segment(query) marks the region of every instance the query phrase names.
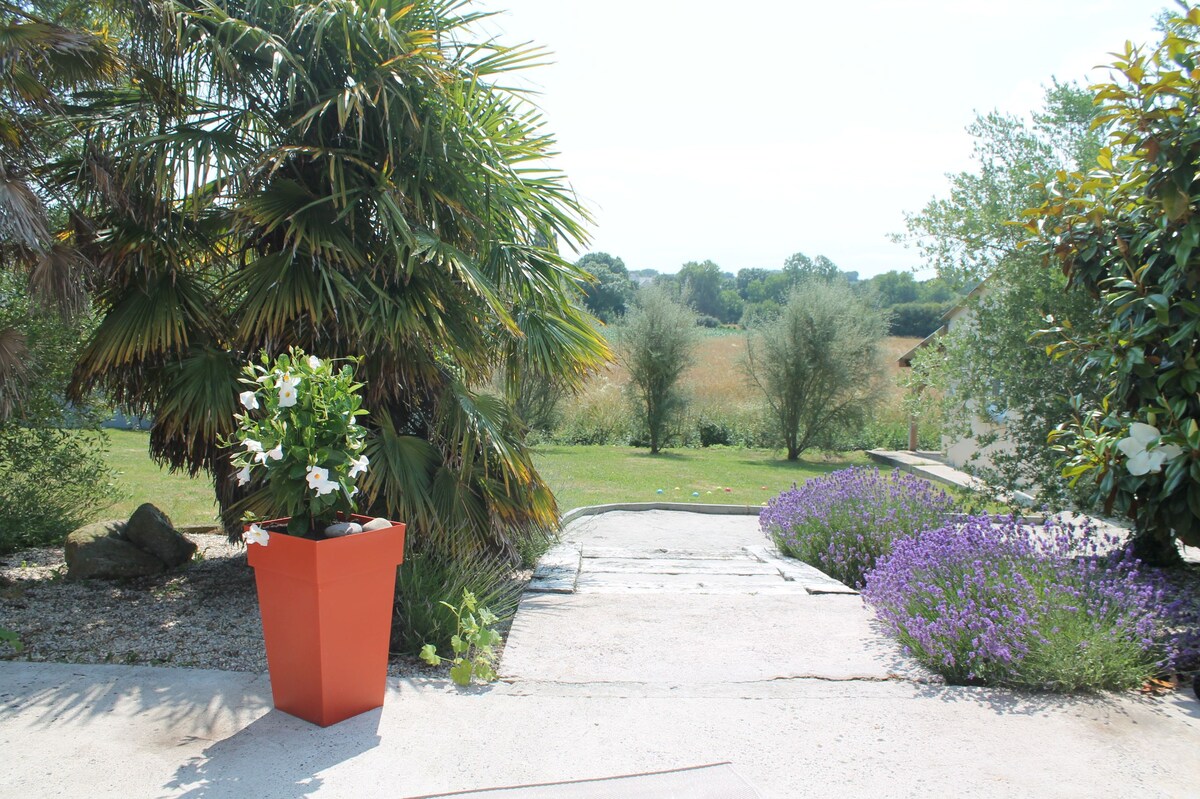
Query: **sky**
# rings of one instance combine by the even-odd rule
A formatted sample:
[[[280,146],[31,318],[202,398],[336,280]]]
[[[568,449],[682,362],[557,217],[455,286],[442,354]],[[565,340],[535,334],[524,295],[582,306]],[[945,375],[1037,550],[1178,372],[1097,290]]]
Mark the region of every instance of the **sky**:
[[[483,25],[508,45],[531,41],[550,50],[552,63],[525,74],[559,146],[556,161],[595,218],[589,250],[621,256],[628,268],[676,272],[685,262],[711,259],[729,273],[748,267],[779,268],[790,253],[821,254],[863,276],[922,267],[918,253],[888,239],[904,229],[904,218],[947,190],[946,174],[971,169],[972,140],[965,130],[977,114],[997,110],[1022,116],[1037,108],[1052,78],[1088,83],[1106,78],[1102,65],[1129,40],[1139,45],[1156,41],[1153,21],[1169,0],[918,0],[739,0],[735,2],[664,0],[485,0],[478,5],[499,12]]]

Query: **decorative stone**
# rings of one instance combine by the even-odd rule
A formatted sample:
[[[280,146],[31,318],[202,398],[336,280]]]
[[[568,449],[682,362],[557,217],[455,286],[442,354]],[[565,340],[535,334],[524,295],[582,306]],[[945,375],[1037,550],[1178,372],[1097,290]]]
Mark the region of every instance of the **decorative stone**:
[[[325,528],[324,533],[326,537],[341,537],[357,533],[363,532],[363,526],[355,522],[337,522]]]
[[[166,514],[151,503],[144,503],[135,510],[125,528],[124,537],[131,543],[156,557],[170,568],[175,568],[189,562],[198,546],[175,530]]]
[[[107,579],[121,579],[152,575],[164,571],[166,567],[162,560],[139,548],[125,539],[126,523],[118,520],[92,523],[67,534],[64,547],[64,554],[67,565],[67,578],[73,580],[96,578]]]
[[[371,531],[385,529],[396,525],[393,521],[380,517],[376,517],[362,526],[362,531]]]

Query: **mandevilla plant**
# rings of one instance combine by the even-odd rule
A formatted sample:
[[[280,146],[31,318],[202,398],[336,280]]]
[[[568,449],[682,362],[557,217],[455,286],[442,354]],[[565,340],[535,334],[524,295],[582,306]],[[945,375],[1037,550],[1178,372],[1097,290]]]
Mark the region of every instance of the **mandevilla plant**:
[[[273,361],[264,353],[260,363],[247,365],[242,383],[248,388],[238,396],[245,412],[235,415],[238,426],[233,445],[239,448],[231,460],[239,469],[236,478],[240,485],[259,483],[268,494],[272,513],[289,517],[288,534],[314,538],[339,515],[355,511],[356,480],[368,470],[368,458],[363,454],[366,434],[355,418],[366,414],[357,392],[362,386],[354,381],[353,357],[335,371],[334,364],[293,348]],[[262,528],[252,524],[246,538],[255,542],[266,535]]]

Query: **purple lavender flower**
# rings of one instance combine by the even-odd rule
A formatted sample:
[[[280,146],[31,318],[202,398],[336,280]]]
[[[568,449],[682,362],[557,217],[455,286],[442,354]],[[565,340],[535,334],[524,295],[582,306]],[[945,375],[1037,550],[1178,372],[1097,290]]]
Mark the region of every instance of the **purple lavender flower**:
[[[1058,690],[1132,688],[1171,665],[1181,650],[1180,636],[1171,633],[1162,577],[1149,573],[1113,540],[1098,536],[1089,524],[1068,524],[1054,518],[1039,526],[1025,526],[1014,520],[980,516],[899,541],[868,576],[863,595],[906,652],[953,683],[984,683]]]
[[[953,499],[926,481],[897,470],[884,478],[877,469],[850,468],[812,479],[771,499],[760,515],[760,525],[785,553],[804,561],[850,585],[861,587],[864,577],[879,557],[890,552],[894,541],[942,525],[954,506]]]

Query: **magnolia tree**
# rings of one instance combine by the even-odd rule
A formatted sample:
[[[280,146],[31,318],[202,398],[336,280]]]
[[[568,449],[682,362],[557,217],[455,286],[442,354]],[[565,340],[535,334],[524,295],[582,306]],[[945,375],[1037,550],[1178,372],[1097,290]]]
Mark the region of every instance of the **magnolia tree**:
[[[1035,249],[1065,272],[1070,282],[1102,300],[1108,323],[1096,331],[1082,331],[1060,323],[1049,332],[1058,338],[1050,351],[1087,369],[1110,375],[1113,387],[1102,400],[1075,399],[1075,419],[1059,427],[1055,439],[1068,456],[1065,473],[1080,482],[1086,477],[1095,495],[1109,510],[1126,514],[1135,521],[1134,545],[1140,557],[1161,564],[1180,560],[1174,539],[1200,546],[1200,366],[1197,355],[1200,309],[1196,276],[1200,267],[1200,213],[1195,169],[1200,157],[1200,9],[1195,8],[1168,23],[1164,39],[1151,51],[1129,45],[1113,65],[1115,82],[1095,87],[1100,105],[1098,124],[1111,124],[1110,144],[1099,153],[1097,167],[1086,173],[1060,174],[1029,225]]]
[[[365,415],[350,362],[336,370],[331,361],[324,361],[293,348],[273,362],[264,353],[261,363],[247,365],[242,383],[249,387],[238,396],[245,412],[237,414],[237,449],[232,458],[238,484],[244,486],[256,481],[264,484],[269,513],[289,517],[288,533],[309,537],[339,516],[355,511],[356,480],[367,472],[366,433],[356,418]],[[251,526],[247,539],[264,543],[265,532],[257,525]]]

